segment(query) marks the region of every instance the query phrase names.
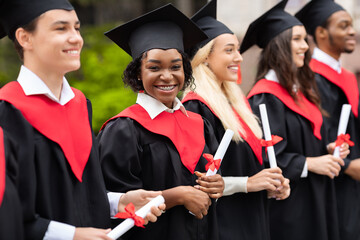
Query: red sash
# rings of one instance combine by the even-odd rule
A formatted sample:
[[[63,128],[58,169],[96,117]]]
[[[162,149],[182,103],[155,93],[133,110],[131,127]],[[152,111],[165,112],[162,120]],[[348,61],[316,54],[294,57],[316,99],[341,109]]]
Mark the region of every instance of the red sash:
[[[235,115],[237,116],[240,123],[246,133],[246,136],[240,133],[241,137],[248,143],[255,155],[260,163],[261,164],[263,163],[262,154],[262,147],[260,143],[260,139],[257,138],[248,126],[242,119],[236,111],[234,110]],[[193,92],[189,92],[182,101],[183,102],[189,101],[192,100],[197,100],[205,104],[212,112],[218,119],[220,119],[215,113],[205,100],[200,96],[197,94]],[[246,102],[249,107],[248,102],[246,98],[245,100]]]
[[[75,94],[75,98],[63,106],[51,100],[44,95],[36,95],[26,96],[18,82],[11,82],[4,86],[0,91],[0,99],[8,102],[15,106],[23,115],[30,124],[42,134],[52,141],[57,143],[61,148],[74,174],[79,181],[82,182],[82,175],[90,154],[92,146],[92,134],[89,121],[86,99],[82,92],[76,89],[72,88]]]
[[[117,115],[108,120],[102,127],[102,130],[109,121],[121,117],[127,117],[136,121],[149,131],[169,138],[175,146],[180,156],[183,165],[192,173],[194,173],[195,168],[200,158],[205,146],[204,131],[204,125],[202,117],[200,115],[187,111],[188,117],[178,110],[173,113],[169,113],[165,111],[161,113],[152,120],[144,108],[137,104],[136,104],[126,109]]]
[[[275,96],[285,105],[291,110],[307,119],[311,124],[313,131],[314,136],[321,140],[321,132],[320,132],[323,121],[322,115],[320,111],[315,104],[311,103],[308,99],[307,100],[301,92],[298,93],[298,103],[297,105],[288,92],[279,83],[269,80],[263,79],[258,81],[248,94],[248,99],[255,95],[263,93],[267,93],[271,94]]]
[[[5,179],[6,171],[5,167],[6,167],[5,161],[5,157],[4,140],[3,131],[1,127],[0,128],[0,207],[2,202],[4,193],[5,191],[5,185],[6,177]]]
[[[313,71],[321,75],[337,86],[343,91],[346,96],[349,103],[352,107],[352,111],[355,117],[358,117],[359,93],[358,85],[357,80],[354,74],[350,72],[343,68],[341,70],[340,74],[329,66],[319,61],[312,59],[310,63],[310,66]]]

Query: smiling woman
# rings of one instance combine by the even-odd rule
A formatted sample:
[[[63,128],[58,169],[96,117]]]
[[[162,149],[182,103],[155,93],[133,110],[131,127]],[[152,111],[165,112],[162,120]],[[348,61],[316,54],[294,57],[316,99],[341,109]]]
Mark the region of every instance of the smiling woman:
[[[173,108],[173,103],[179,91],[183,89],[185,76],[184,74],[182,56],[176,49],[170,49],[166,50],[158,49],[152,49],[147,52],[146,56],[142,59],[141,66],[141,70],[140,79],[141,79],[146,93],[156,99],[157,99],[169,108]]]
[[[196,90],[186,89],[183,101],[184,105],[188,110],[198,113],[210,123],[215,131],[216,137],[220,142],[227,128],[234,131],[234,135],[222,162],[220,169],[225,183],[224,196],[218,199],[217,210],[219,233],[219,239],[234,240],[241,239],[266,240],[270,238],[267,218],[267,195],[281,199],[286,198],[289,194],[289,181],[283,177],[279,168],[273,169],[264,169],[260,140],[262,135],[259,124],[239,86],[237,85],[239,76],[240,64],[243,59],[239,52],[240,44],[237,38],[228,27],[216,19],[217,1],[212,0],[194,15],[192,19],[210,38],[198,44],[194,49],[192,63],[194,74]],[[276,191],[281,185],[282,191]]]
[[[339,175],[340,169],[345,163],[342,159],[331,155],[333,146],[327,145],[326,134],[322,113],[327,114],[321,108],[319,95],[315,82],[314,74],[310,69],[309,63],[310,59],[304,26],[299,20],[284,11],[287,1],[282,1],[250,24],[240,50],[244,52],[255,44],[262,48],[256,83],[250,92],[248,98],[254,112],[259,116],[259,104],[266,104],[270,127],[273,134],[282,137],[283,140],[274,146],[278,166],[282,169],[283,175],[290,179],[291,194],[289,198],[283,201],[270,201],[270,227],[271,239],[286,239],[339,240],[339,235],[335,194],[334,177]],[[347,148],[341,157],[344,158],[350,152]]]
[[[151,225],[144,229],[136,229],[130,239],[149,239],[150,234],[152,239],[205,239],[218,239],[217,227],[213,227],[216,222],[215,208],[209,205],[216,204],[213,199],[221,196],[224,186],[221,176],[217,175],[207,178],[197,171],[205,172],[206,159],[202,157],[203,153],[215,153],[217,142],[213,135],[213,129],[200,115],[186,111],[180,101],[176,96],[186,86],[191,86],[193,81],[190,62],[184,51],[199,42],[205,39],[206,35],[189,19],[174,7],[169,4],[118,27],[106,33],[107,36],[132,56],[133,60],[128,66],[124,73],[124,83],[131,87],[138,95],[136,104],[126,109],[105,123],[98,136],[101,162],[107,189],[114,191],[126,191],[137,188],[142,188],[150,190],[161,190],[165,199],[167,210],[156,224]],[[207,187],[195,187],[197,177],[201,177],[204,182],[208,183]]]

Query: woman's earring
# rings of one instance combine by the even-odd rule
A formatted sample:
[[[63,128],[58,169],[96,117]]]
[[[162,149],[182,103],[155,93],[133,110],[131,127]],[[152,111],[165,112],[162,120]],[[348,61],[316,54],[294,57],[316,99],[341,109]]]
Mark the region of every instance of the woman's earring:
[[[141,79],[139,78],[136,80],[141,81]]]
[[[206,62],[204,62],[204,65],[208,67],[210,65]]]

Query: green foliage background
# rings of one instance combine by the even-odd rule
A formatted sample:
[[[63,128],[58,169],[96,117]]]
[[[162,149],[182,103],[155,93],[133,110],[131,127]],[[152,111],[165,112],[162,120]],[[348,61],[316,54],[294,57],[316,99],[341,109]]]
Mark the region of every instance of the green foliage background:
[[[136,94],[129,88],[125,88],[122,81],[122,74],[127,65],[131,61],[131,57],[115,44],[106,38],[103,33],[114,27],[114,25],[106,25],[102,26],[88,26],[82,27],[81,32],[84,39],[84,46],[81,55],[81,67],[78,71],[70,73],[66,76],[71,86],[81,90],[92,103],[93,111],[93,129],[96,134],[104,122],[111,117],[115,115],[127,107],[135,103],[136,99]],[[10,40],[1,39],[0,44],[0,82],[1,86],[8,82],[16,79],[21,63]]]

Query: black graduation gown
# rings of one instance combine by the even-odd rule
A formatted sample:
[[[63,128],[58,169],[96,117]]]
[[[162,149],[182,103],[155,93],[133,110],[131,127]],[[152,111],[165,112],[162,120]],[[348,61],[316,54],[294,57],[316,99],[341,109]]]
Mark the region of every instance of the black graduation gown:
[[[246,240],[265,240],[270,239],[268,216],[267,194],[265,190],[260,192],[244,193],[236,193],[232,195],[219,198],[217,204],[217,213],[220,239],[233,240],[241,239]],[[263,168],[253,151],[247,142],[237,142],[231,141],[220,167],[222,176],[250,176],[254,175],[263,169]],[[184,102],[184,106],[189,110],[198,113],[208,120],[214,129],[216,138],[220,142],[225,132],[225,130],[219,118],[210,110],[208,106],[199,100],[194,99]]]
[[[274,95],[269,93],[261,93],[251,97],[249,101],[255,114],[260,118],[259,105],[265,102],[271,131],[271,134],[280,136],[284,140],[274,145],[278,166],[282,169],[284,177],[290,179],[291,194],[287,199],[279,201],[273,200],[270,201],[270,225],[271,239],[282,240],[288,239],[297,240],[339,240],[334,182],[329,177],[308,172],[307,178],[300,178],[305,162],[305,158],[319,156],[327,154],[324,139],[321,140],[314,135],[312,127],[309,121],[299,114],[290,109],[278,98]],[[325,134],[323,126],[320,133]]]
[[[60,146],[41,133],[36,129],[26,120],[21,112],[11,104],[5,101],[0,101],[0,124],[21,147],[19,150],[19,192],[21,203],[23,207],[24,229],[26,239],[42,239],[46,231],[51,220],[57,221],[79,227],[89,227],[106,228],[110,227],[110,211],[98,155],[98,150],[94,134],[91,131],[92,139],[92,144],[90,154],[82,175],[82,183],[76,178]],[[91,103],[87,100],[88,118],[91,124]],[[44,113],[43,118],[51,118]]]
[[[99,134],[98,136],[101,164],[107,190],[125,192],[136,189],[155,190],[164,190],[179,186],[192,186],[196,185],[196,175],[191,173],[182,163],[179,154],[172,141],[167,137],[149,131],[136,121],[127,117],[119,117],[109,121]],[[218,239],[217,232],[215,201],[213,201],[208,211],[208,215],[201,220],[197,219],[183,206],[176,206],[168,210],[159,217],[156,223],[150,223],[143,228],[134,228],[122,237],[125,239],[134,239],[179,240],[190,239],[197,240]],[[207,153],[214,154],[217,148],[217,141],[213,137],[213,131],[206,121],[204,121],[204,131],[206,143],[202,153]],[[205,172],[205,166],[207,162],[202,156],[196,166],[195,171]]]
[[[339,222],[340,236],[342,240],[360,240],[360,182],[353,179],[342,171],[348,167],[351,160],[360,158],[360,121],[359,117],[355,117],[354,112],[351,111],[347,129],[347,133],[351,135],[351,140],[355,143],[355,147],[350,147],[350,153],[346,159],[344,159],[345,163],[341,173],[335,180]],[[330,143],[336,140],[341,110],[343,104],[350,104],[343,90],[335,84],[328,80],[324,74],[322,75],[316,72],[315,77],[320,93],[322,106],[328,113],[330,117],[323,117],[327,127],[328,139]],[[313,71],[317,72],[316,67],[312,67]],[[335,71],[329,68],[329,72]],[[357,111],[360,112],[359,106]],[[356,84],[353,88],[357,88]]]
[[[6,166],[5,183],[5,190],[2,197],[2,201],[0,201],[0,239],[5,240],[11,240],[15,239],[19,240],[23,239],[23,224],[22,217],[21,206],[17,190],[18,168],[16,157],[16,148],[14,143],[10,142],[10,138],[9,140],[5,133],[2,137],[3,137],[3,146],[0,147],[4,147],[5,155],[0,157],[5,157],[4,161],[4,166]]]

